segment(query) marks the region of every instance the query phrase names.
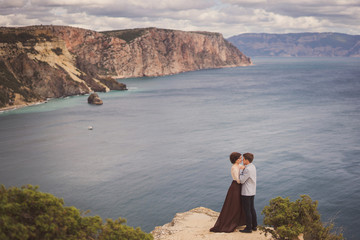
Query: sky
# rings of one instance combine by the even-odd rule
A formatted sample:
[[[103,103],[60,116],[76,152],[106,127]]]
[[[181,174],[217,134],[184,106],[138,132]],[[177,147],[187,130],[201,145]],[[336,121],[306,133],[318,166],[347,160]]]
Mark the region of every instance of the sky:
[[[15,27],[35,25],[65,25],[100,31],[152,27],[190,31],[206,31],[222,33],[226,38],[243,33],[288,33],[311,32],[337,32],[355,35],[360,35],[360,0],[0,0],[0,26],[7,27]]]

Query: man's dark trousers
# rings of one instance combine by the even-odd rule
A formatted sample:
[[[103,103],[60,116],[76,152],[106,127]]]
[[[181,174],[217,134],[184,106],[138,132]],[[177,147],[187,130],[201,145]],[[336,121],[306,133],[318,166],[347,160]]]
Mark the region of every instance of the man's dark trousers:
[[[246,216],[246,228],[244,229],[251,230],[257,227],[257,219],[256,212],[254,206],[254,197],[256,196],[241,196],[242,198],[243,209],[244,209]]]

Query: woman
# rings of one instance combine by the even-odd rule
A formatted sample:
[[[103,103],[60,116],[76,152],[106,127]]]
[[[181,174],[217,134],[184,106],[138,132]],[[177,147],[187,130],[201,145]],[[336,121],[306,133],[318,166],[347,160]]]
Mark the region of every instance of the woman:
[[[226,198],[219,216],[214,226],[209,230],[212,232],[233,232],[238,226],[245,225],[246,223],[245,213],[242,208],[241,201],[241,186],[240,182],[239,177],[241,158],[241,154],[237,152],[233,152],[230,156],[230,160],[233,165],[231,169],[231,173],[233,180],[228,190]]]

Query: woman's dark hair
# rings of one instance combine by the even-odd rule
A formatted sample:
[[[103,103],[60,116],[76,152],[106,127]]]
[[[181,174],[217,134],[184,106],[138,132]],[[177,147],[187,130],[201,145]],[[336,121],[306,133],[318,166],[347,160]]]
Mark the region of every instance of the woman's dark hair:
[[[236,160],[240,158],[241,154],[242,153],[234,152],[230,154],[230,160],[233,165],[236,161]]]
[[[254,155],[251,153],[246,153],[242,156],[249,161],[251,164],[254,158]]]

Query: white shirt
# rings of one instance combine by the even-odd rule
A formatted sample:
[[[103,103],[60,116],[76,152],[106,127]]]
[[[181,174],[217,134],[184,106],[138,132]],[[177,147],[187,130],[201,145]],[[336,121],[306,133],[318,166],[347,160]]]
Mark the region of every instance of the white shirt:
[[[238,164],[233,164],[233,166],[231,168],[231,175],[233,179],[233,180],[237,181],[238,184],[240,184],[239,173],[240,175],[240,169]]]
[[[256,168],[254,164],[250,163],[251,164],[246,165],[244,170],[240,171],[240,176],[239,176],[241,184],[243,184],[242,186],[241,195],[246,196],[255,196],[256,194]]]

